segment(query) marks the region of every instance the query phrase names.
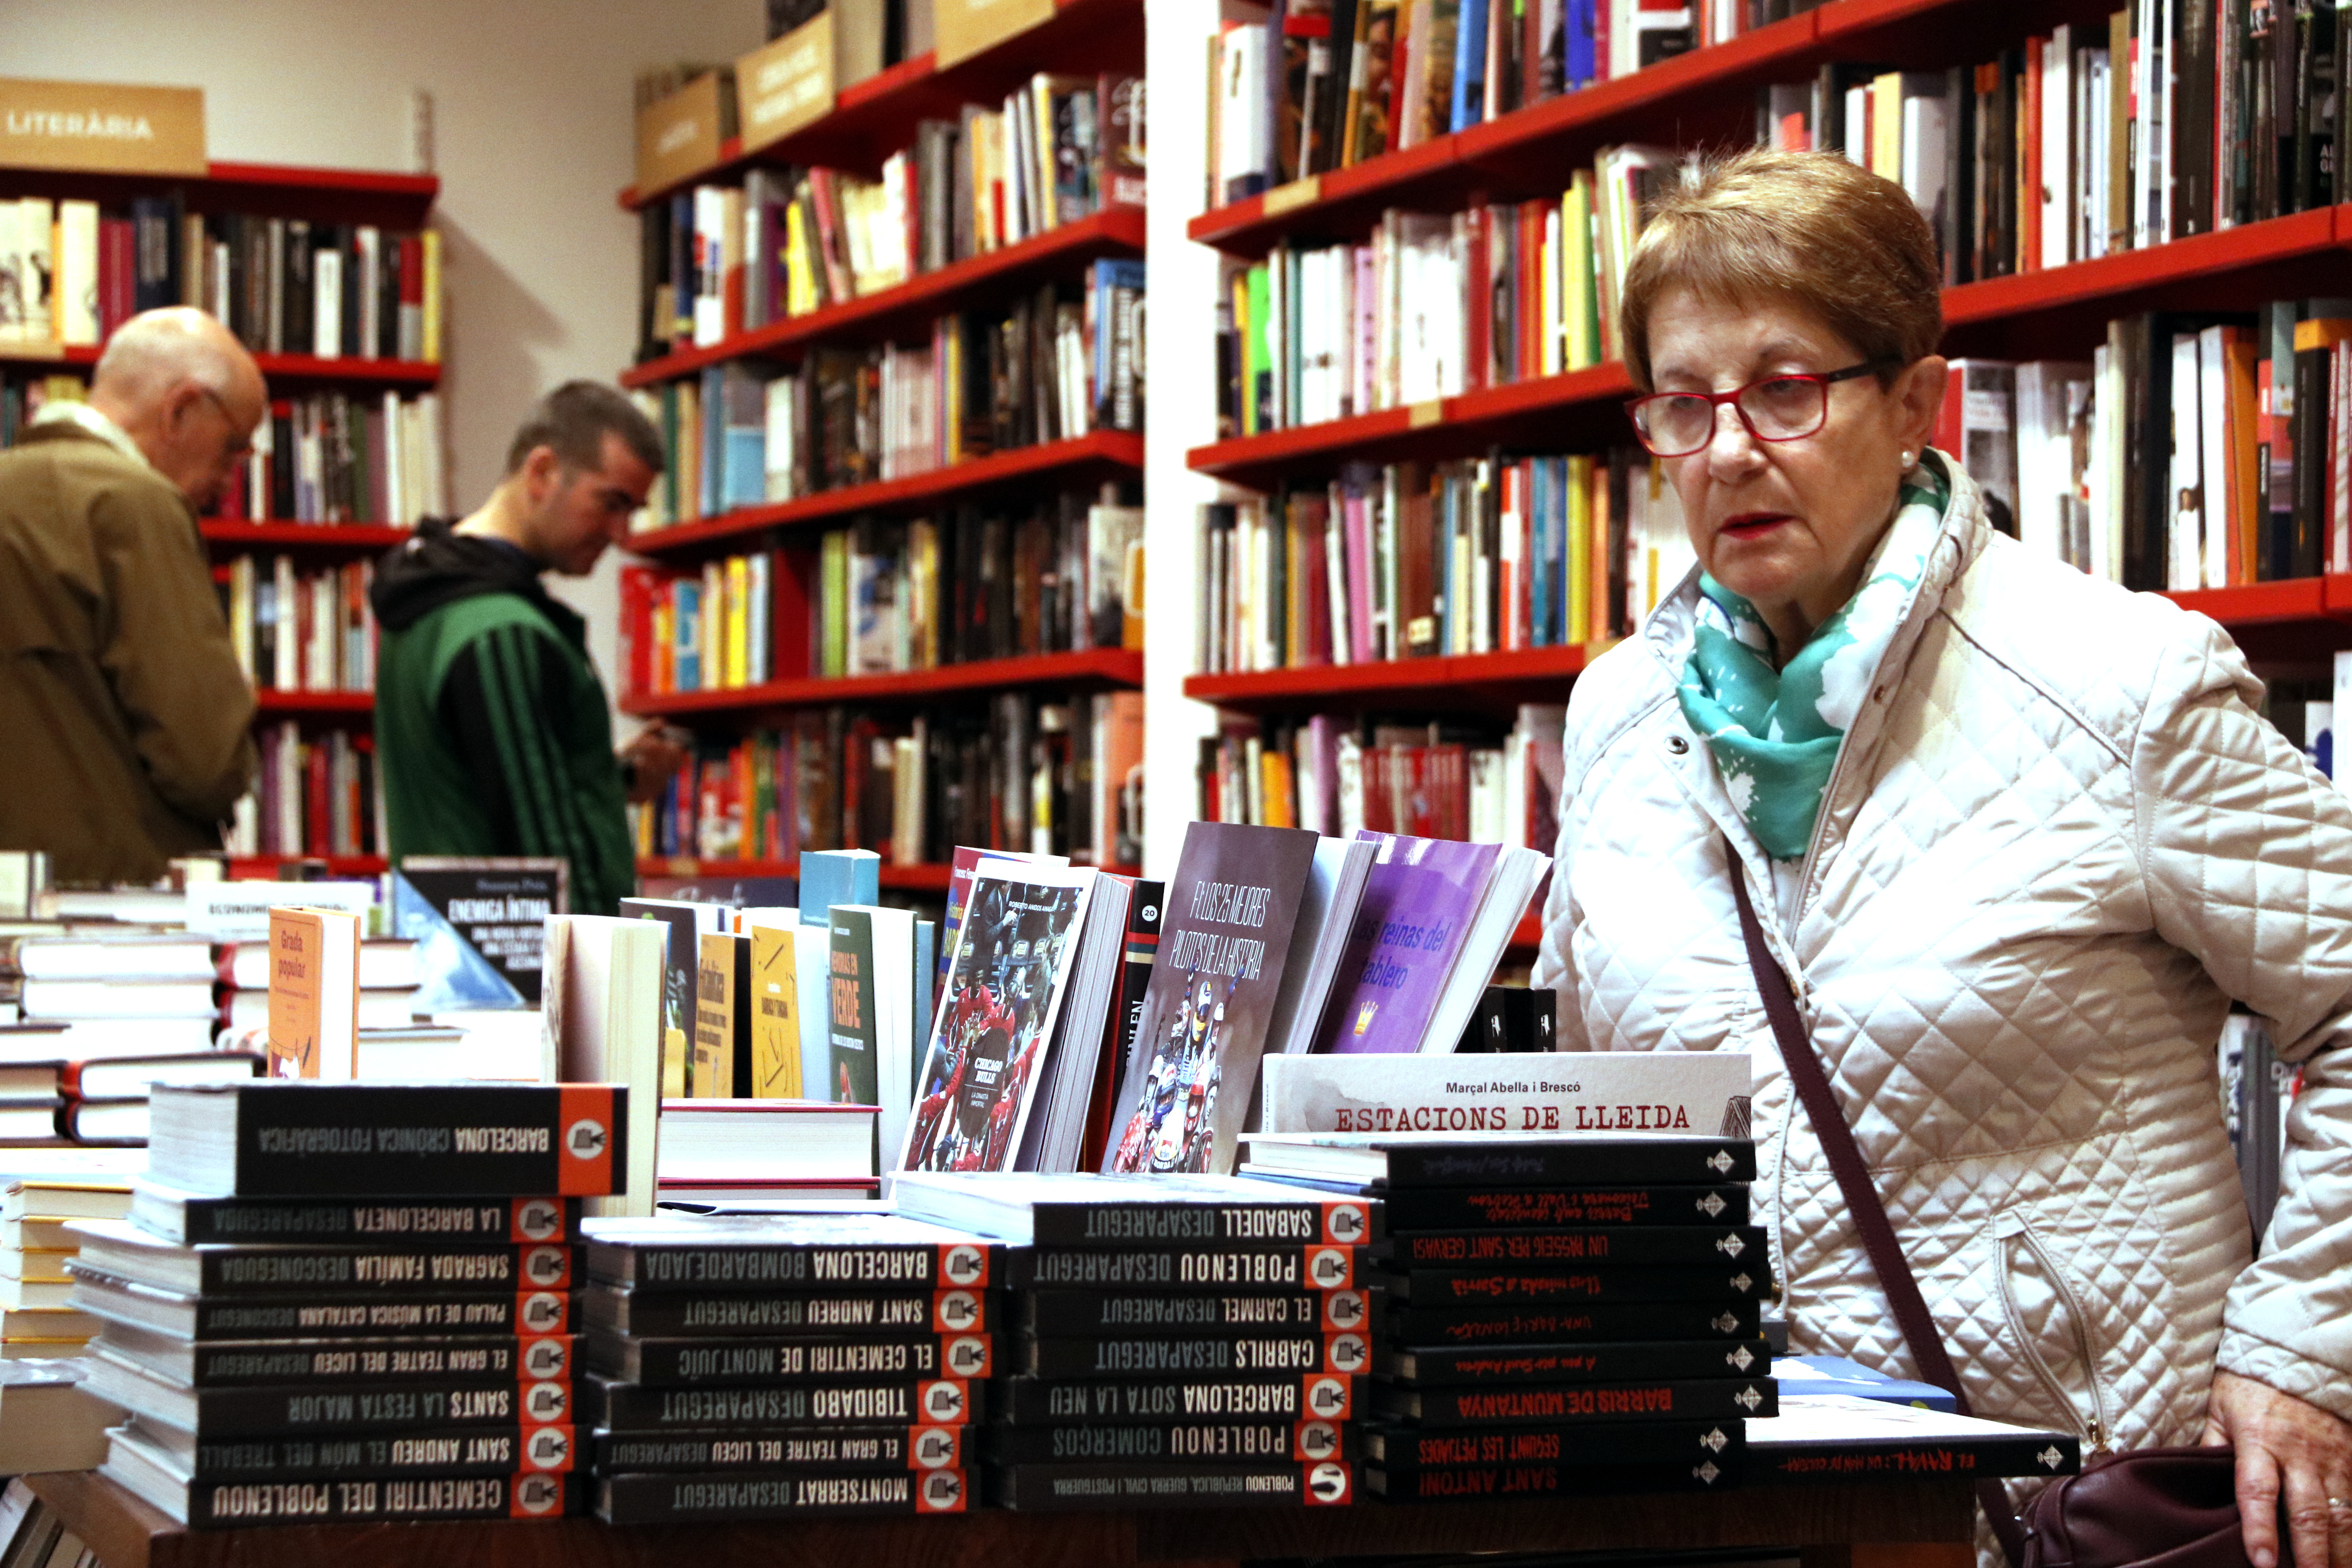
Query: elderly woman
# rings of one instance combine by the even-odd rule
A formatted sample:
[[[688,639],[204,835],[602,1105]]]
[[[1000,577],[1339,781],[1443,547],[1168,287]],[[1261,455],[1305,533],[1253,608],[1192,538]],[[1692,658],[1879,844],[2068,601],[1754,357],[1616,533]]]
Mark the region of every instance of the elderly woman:
[[[1927,443],[1946,390],[1934,240],[1903,190],[1833,155],[1753,153],[1705,167],[1657,205],[1629,266],[1621,312],[1636,429],[1677,493],[1701,569],[1578,680],[1569,715],[1561,826],[1537,983],[1558,988],[1563,1049],[1750,1050],[1757,1059],[1759,1208],[1773,1234],[1793,1348],[1915,1370],[1809,1119],[1792,1099],[1744,946],[1733,881],[1740,878],[1976,1412],[2082,1434],[2087,1448],[2234,1442],[2246,1547],[2257,1568],[2277,1562],[2281,1499],[2302,1568],[2352,1567],[2352,1205],[2346,1119],[2352,1040],[2352,808],[2253,709],[2262,688],[2220,627],[2158,597],[2129,594],[1994,534],[1969,476]],[[2258,1261],[2218,1102],[2214,1047],[2232,997],[2259,1013],[2305,1080],[2288,1123],[2284,1194]]]

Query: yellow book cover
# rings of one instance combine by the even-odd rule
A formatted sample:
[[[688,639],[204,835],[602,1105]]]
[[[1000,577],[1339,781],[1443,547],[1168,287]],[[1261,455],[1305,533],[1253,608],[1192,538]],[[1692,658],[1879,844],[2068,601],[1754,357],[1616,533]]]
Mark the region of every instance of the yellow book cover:
[[[939,539],[937,522],[924,518],[909,524],[907,555],[908,587],[912,596],[908,639],[911,668],[930,670],[940,663],[937,613],[939,568]]]
[[[269,910],[268,1067],[269,1076],[347,1081],[354,1078],[358,1005],[359,917],[352,912],[282,906]]]
[[[673,451],[673,464],[677,471],[677,517],[680,521],[693,521],[702,516],[700,462],[702,440],[698,384],[690,379],[677,384],[677,440]]]
[[[688,1099],[691,1043],[686,1029],[675,1026],[665,1027],[662,1047],[662,1099]]]
[[[737,947],[744,939],[726,932],[704,932],[699,935],[692,1050],[688,1089],[691,1098],[736,1098],[734,1039],[737,1032],[739,999],[734,993]]]
[[[1875,77],[1870,84],[1869,165],[1871,172],[1892,180],[1901,179],[1902,120],[1902,74],[1897,70]]]
[[[1587,642],[1592,619],[1591,570],[1592,556],[1591,492],[1593,459],[1586,454],[1566,458],[1567,547],[1566,552],[1566,637],[1570,643]]]
[[[733,689],[750,684],[750,563],[746,557],[733,556],[726,561],[726,647],[725,684]]]
[[[1144,645],[1145,544],[1139,531],[1129,542],[1126,552],[1124,580],[1122,584],[1123,601],[1121,646],[1125,650],[1142,651]]]
[[[1570,189],[1563,196],[1560,263],[1562,282],[1561,310],[1567,348],[1563,370],[1585,369],[1601,363],[1602,356],[1595,284],[1592,216],[1594,184],[1591,170],[1576,169]]]
[[[795,200],[785,207],[786,239],[784,258],[786,275],[785,314],[792,317],[805,314],[815,309],[815,290],[810,268],[806,216],[803,205]]]
[[[794,933],[789,929],[754,924],[749,931],[754,1007],[751,1022],[752,1069],[751,1097],[793,1099],[803,1095],[803,1086]]]
[[[422,258],[422,352],[425,362],[437,363],[442,358],[441,347],[443,313],[441,264],[441,238],[436,230],[425,229],[421,236]]]

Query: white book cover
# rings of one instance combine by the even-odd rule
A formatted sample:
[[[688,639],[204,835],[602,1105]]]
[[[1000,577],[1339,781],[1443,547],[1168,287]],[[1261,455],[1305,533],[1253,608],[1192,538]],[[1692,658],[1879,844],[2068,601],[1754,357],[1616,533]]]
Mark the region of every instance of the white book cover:
[[[355,246],[358,263],[358,342],[349,345],[350,352],[360,357],[376,357],[382,331],[381,297],[383,283],[381,230],[372,225],[362,225],[355,231]]]
[[[59,340],[69,345],[95,345],[100,342],[99,290],[99,209],[95,201],[66,200],[58,203],[52,283]]]
[[[1263,1063],[1263,1130],[1271,1132],[1493,1131],[1619,1135],[1664,1131],[1747,1136],[1751,1083],[1750,1058],[1742,1052],[1625,1052],[1451,1054],[1267,1055]]]
[[[587,1200],[584,1207],[592,1215],[650,1217],[654,1211],[661,1097],[665,926],[646,920],[556,914],[548,918],[543,951],[541,1082],[617,1082],[629,1086],[626,1194]]]
[[[33,331],[26,314],[26,256],[19,236],[20,202],[0,199],[0,344],[21,344],[47,337],[46,322],[37,334]]]
[[[339,248],[322,247],[313,253],[313,338],[311,352],[316,357],[332,359],[343,355],[342,331],[343,255]]]
[[[2198,398],[2201,483],[2200,507],[2203,528],[2201,585],[2209,589],[2230,584],[2230,529],[2237,491],[2231,480],[2231,466],[2225,327],[2212,326],[2202,329],[2196,336],[2199,366]]]
[[[2076,212],[2075,185],[2073,178],[2074,93],[2073,84],[2074,55],[2071,26],[2060,24],[2042,43],[2042,266],[2046,268],[2064,266],[2074,258],[2070,252]]]
[[[1902,80],[1902,184],[1931,225],[1937,224],[1948,196],[1946,189],[1950,108],[1943,96],[1947,83],[1941,72],[1905,72]]]
[[[2171,428],[2167,588],[2174,591],[2200,588],[2203,571],[2203,513],[2200,497],[2202,472],[2200,427],[2200,360],[2197,333],[2175,333],[2171,344]]]

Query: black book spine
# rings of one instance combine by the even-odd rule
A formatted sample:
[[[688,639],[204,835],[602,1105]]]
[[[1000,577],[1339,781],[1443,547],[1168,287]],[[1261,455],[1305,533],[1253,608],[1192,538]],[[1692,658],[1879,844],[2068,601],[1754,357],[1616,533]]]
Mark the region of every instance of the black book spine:
[[[1137,1333],[1150,1331],[1180,1331],[1192,1335],[1256,1333],[1285,1330],[1339,1333],[1372,1331],[1381,1300],[1377,1291],[1352,1290],[1237,1294],[1174,1294],[1048,1290],[1025,1291],[1017,1301],[1024,1329],[1038,1336]]]
[[[1391,1187],[1516,1185],[1532,1187],[1600,1182],[1631,1184],[1747,1182],[1755,1179],[1755,1145],[1748,1140],[1686,1139],[1677,1141],[1600,1139],[1588,1142],[1532,1142],[1490,1145],[1400,1145],[1387,1150],[1388,1184]],[[1580,1109],[1580,1131],[1591,1130],[1581,1123],[1590,1113]]]
[[[528,1473],[499,1477],[459,1478],[374,1477],[345,1480],[191,1482],[188,1498],[188,1524],[196,1527],[223,1527],[270,1522],[310,1524],[445,1520],[552,1518],[577,1511],[580,1491],[569,1476]]]
[[[2316,577],[2321,574],[2326,536],[2330,417],[2329,374],[2331,353],[2323,337],[2315,348],[2303,346],[2306,335],[2300,331],[2293,363],[2294,383],[2292,566],[2295,577]]]
[[[1985,1478],[2068,1475],[2080,1470],[2079,1438],[2039,1432],[2031,1436],[1966,1441],[1914,1441],[1858,1452],[1840,1444],[1800,1444],[1748,1449],[1748,1478],[1756,1482],[1845,1484],[1885,1478],[1929,1476]]]
[[[979,1379],[992,1375],[993,1346],[988,1335],[762,1340],[735,1339],[626,1339],[601,1333],[590,1336],[585,1351],[587,1365],[595,1372],[648,1386],[685,1387],[745,1384],[841,1382],[898,1377]]]
[[[1386,1223],[1391,1233],[1458,1230],[1487,1226],[1555,1230],[1597,1226],[1739,1226],[1748,1223],[1748,1188],[1742,1183],[1718,1185],[1589,1186],[1547,1189],[1504,1187],[1391,1191],[1384,1199]]]
[[[2162,590],[2167,581],[2165,512],[2169,493],[2170,411],[2170,348],[2168,337],[2159,336],[2155,319],[2143,314],[2122,324],[2126,393],[2123,581],[2126,587],[2138,591]]]
[[[901,1290],[978,1289],[987,1286],[995,1271],[997,1247],[981,1244],[890,1243],[864,1246],[817,1244],[644,1247],[592,1241],[586,1248],[588,1273],[598,1279],[644,1290],[709,1289],[894,1287]]]
[[[1550,1464],[1610,1467],[1676,1463],[1688,1464],[1738,1454],[1747,1447],[1744,1425],[1732,1420],[1666,1420],[1618,1426],[1591,1425],[1541,1428],[1502,1427],[1484,1430],[1422,1430],[1403,1427],[1376,1428],[1366,1435],[1365,1448],[1370,1463],[1391,1472],[1473,1465]]]
[[[1509,1389],[1449,1388],[1381,1391],[1374,1398],[1380,1413],[1430,1427],[1597,1423],[1637,1423],[1667,1419],[1738,1419],[1777,1415],[1777,1383],[1770,1377],[1586,1385],[1522,1385]]]
[[[949,1468],[917,1473],[897,1468],[835,1474],[714,1472],[611,1476],[602,1479],[595,1510],[599,1518],[615,1525],[874,1515],[960,1513],[966,1510],[970,1485],[966,1471]]]
[[[1108,1380],[1066,1380],[1016,1377],[998,1381],[992,1389],[999,1415],[1015,1426],[1055,1424],[1112,1425],[1223,1418],[1270,1419],[1286,1422],[1349,1420],[1355,1416],[1370,1385],[1367,1379],[1326,1375],[1300,1377]]]
[[[693,1430],[748,1431],[769,1427],[856,1425],[962,1425],[981,1418],[984,1384],[945,1379],[898,1378],[843,1384],[672,1389],[593,1379],[586,1384],[586,1406],[593,1425],[609,1429],[659,1433]]]
[[[1362,1436],[1353,1422],[1210,1421],[1169,1424],[1002,1426],[985,1428],[980,1441],[989,1461],[995,1464],[1092,1463],[1112,1461],[1137,1463],[1221,1463],[1237,1460],[1308,1462],[1360,1457]]]
[[[1037,1203],[1032,1206],[1034,1243],[1041,1246],[1109,1247],[1200,1245],[1360,1245],[1380,1236],[1380,1209],[1376,1201],[1339,1199],[1326,1202],[1212,1204],[1208,1203]]]
[[[2247,212],[2252,222],[2280,216],[2277,147],[2277,58],[2281,42],[2282,0],[2248,0],[2246,41],[2242,68],[2242,93],[2247,147]]]
[[[1366,1468],[1366,1492],[1385,1501],[1489,1501],[1540,1496],[1617,1496],[1633,1492],[1713,1492],[1727,1490],[1740,1483],[1740,1461],[1702,1458],[1641,1464],[1607,1465],[1540,1463],[1402,1469]]]
[[[1354,1467],[1344,1461],[1329,1460],[1307,1465],[1282,1462],[1138,1466],[1122,1463],[1013,1465],[992,1469],[988,1476],[991,1503],[1018,1511],[1053,1511],[1068,1510],[1342,1506],[1355,1501],[1357,1478]]]
[[[508,1335],[400,1340],[362,1340],[312,1342],[211,1342],[194,1347],[192,1384],[200,1388],[278,1384],[312,1378],[358,1384],[435,1381],[511,1384],[519,1380],[563,1380],[572,1375],[575,1345],[570,1335],[520,1340]]]
[[[343,1382],[254,1388],[217,1388],[196,1391],[196,1431],[205,1438],[318,1433],[391,1433],[416,1426],[572,1425],[576,1389],[571,1382],[514,1379],[495,1385],[457,1378],[393,1386]]]
[[[1370,1341],[1361,1333],[1326,1335],[1308,1332],[1234,1338],[1222,1336],[1123,1338],[1024,1339],[1013,1359],[1024,1374],[1048,1377],[1097,1377],[1144,1374],[1203,1374],[1234,1376],[1328,1373],[1351,1375],[1370,1372]]]
[[[1388,1288],[1393,1300],[1417,1306],[1496,1306],[1692,1301],[1707,1303],[1761,1300],[1771,1291],[1771,1275],[1759,1259],[1758,1266],[1728,1268],[1604,1268],[1538,1269],[1518,1264],[1492,1270],[1417,1270],[1390,1277]]]
[[[1964,66],[1948,69],[1944,96],[1948,113],[1947,162],[1938,233],[1944,250],[1944,279],[1948,285],[1974,281],[1976,217],[1975,189],[1977,117],[1973,70]]]
[[[185,1200],[180,1241],[188,1244],[368,1242],[412,1246],[419,1237],[443,1242],[549,1243],[576,1234],[578,1200],[549,1197],[429,1203],[383,1203],[195,1197]],[[142,1215],[142,1228],[154,1228]]]
[[[792,1431],[753,1436],[702,1432],[647,1434],[626,1431],[600,1431],[593,1439],[593,1467],[604,1475],[656,1471],[745,1470],[790,1467],[797,1470],[871,1470],[883,1468],[925,1470],[962,1468],[971,1428],[961,1426],[851,1426],[824,1430]]]
[[[1689,1227],[1621,1227],[1563,1232],[1461,1231],[1399,1236],[1375,1247],[1374,1253],[1391,1268],[1435,1268],[1507,1264],[1675,1265],[1739,1264],[1764,1257],[1767,1240],[1761,1228],[1742,1226],[1715,1228]]]
[[[205,1295],[235,1293],[381,1291],[407,1294],[439,1294],[454,1290],[491,1291],[568,1290],[575,1281],[575,1249],[566,1245],[506,1246],[400,1251],[290,1247],[237,1247],[200,1254],[201,1289]]]
[[[1051,1287],[1124,1289],[1151,1288],[1183,1290],[1252,1289],[1332,1290],[1351,1289],[1360,1281],[1364,1263],[1360,1248],[1338,1246],[1257,1247],[1234,1246],[1194,1248],[1171,1247],[1121,1249],[1018,1247],[1007,1250],[1006,1282],[1015,1289]]]
[[[1458,1384],[1506,1385],[1521,1383],[1615,1382],[1748,1376],[1765,1371],[1769,1363],[1769,1348],[1762,1339],[1586,1343],[1581,1345],[1412,1348],[1391,1352],[1381,1369],[1415,1386]]]
[[[2174,63],[2175,99],[2170,125],[2172,179],[2170,237],[2180,238],[2210,232],[2214,228],[2216,136],[2215,115],[2216,26],[2218,6],[2200,4],[2179,4],[2170,8],[2174,32],[2168,60]]]
[[[454,1427],[386,1436],[284,1436],[198,1442],[194,1464],[196,1480],[205,1482],[271,1481],[393,1477],[499,1477],[523,1471],[560,1473],[573,1469],[580,1460],[575,1429],[568,1425],[531,1426],[510,1424],[501,1426]]]
[[[1391,1307],[1388,1336],[1391,1343],[1413,1346],[1514,1346],[1679,1339],[1753,1340],[1760,1331],[1760,1302],[1735,1303],[1657,1302],[1618,1305],[1559,1305],[1505,1308]]]
[[[509,1294],[415,1297],[358,1297],[205,1296],[197,1301],[194,1337],[198,1341],[302,1339],[461,1332],[478,1335],[558,1336],[574,1331],[578,1323],[573,1295],[563,1291],[526,1291]]]
[[[593,1285],[583,1295],[583,1316],[589,1326],[643,1337],[702,1338],[830,1336],[864,1332],[962,1334],[988,1332],[1001,1308],[992,1308],[987,1293],[971,1290],[886,1292],[867,1295],[643,1293]]]
[[[396,1193],[415,1196],[526,1194],[602,1195],[622,1192],[626,1174],[626,1087],[615,1085],[472,1085],[460,1089],[425,1086],[289,1084],[185,1090],[189,1094],[235,1093],[236,1195],[253,1197]],[[157,1135],[152,1146],[151,1173],[159,1183],[173,1184],[181,1138],[165,1136],[163,1096],[159,1095]]]

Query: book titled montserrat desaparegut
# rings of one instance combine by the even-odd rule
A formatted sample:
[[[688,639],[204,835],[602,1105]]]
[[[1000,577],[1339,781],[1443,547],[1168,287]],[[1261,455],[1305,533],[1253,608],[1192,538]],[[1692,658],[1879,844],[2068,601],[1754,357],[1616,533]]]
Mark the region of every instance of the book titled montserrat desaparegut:
[[[148,1178],[182,1193],[211,1196],[602,1196],[625,1191],[628,1088],[618,1084],[472,1084],[424,1086],[257,1081],[154,1088]]]

